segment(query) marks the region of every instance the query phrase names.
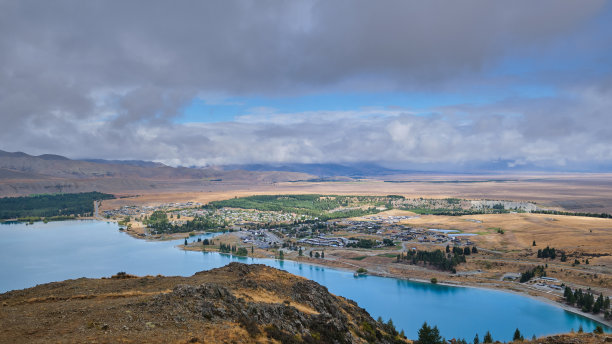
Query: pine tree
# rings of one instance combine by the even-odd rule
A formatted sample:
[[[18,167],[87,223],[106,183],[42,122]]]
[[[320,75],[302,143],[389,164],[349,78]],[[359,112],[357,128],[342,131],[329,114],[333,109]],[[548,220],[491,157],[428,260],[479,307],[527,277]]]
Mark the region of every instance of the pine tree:
[[[491,333],[488,330],[483,339],[483,343],[493,343],[493,341]]]
[[[536,246],[536,242],[537,241],[533,240],[532,246]]]
[[[523,337],[520,332],[518,328],[517,328],[514,333],[513,337],[513,341],[518,341],[522,340]]]
[[[436,325],[432,328],[425,322],[421,328],[418,332],[418,337],[417,344],[443,344],[444,342],[441,337],[438,329]]]
[[[185,238],[184,243],[185,247],[186,246],[188,245],[187,238]]]
[[[480,342],[478,334],[476,334],[473,340],[473,344],[479,344]]]

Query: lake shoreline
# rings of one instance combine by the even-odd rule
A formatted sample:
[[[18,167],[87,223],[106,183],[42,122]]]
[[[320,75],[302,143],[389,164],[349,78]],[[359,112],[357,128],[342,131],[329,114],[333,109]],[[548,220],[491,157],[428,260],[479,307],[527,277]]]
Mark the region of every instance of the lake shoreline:
[[[609,328],[612,329],[612,322],[603,318],[603,315],[598,315],[583,312],[579,309],[543,296],[541,292],[535,295],[530,293],[526,290],[521,290],[513,289],[510,287],[519,288],[517,287],[526,288],[525,286],[518,285],[504,286],[497,283],[484,283],[464,281],[459,282],[439,281],[435,284],[444,286],[470,288],[511,293],[517,295],[546,303],[572,313],[585,317]],[[350,262],[345,262],[341,260],[330,260],[323,258],[316,259],[303,256],[297,260],[290,256],[285,256],[284,260],[299,263],[341,270],[348,272],[355,273],[355,270],[345,267]],[[389,278],[427,284],[432,284],[430,280],[416,277],[408,277],[388,272],[374,271],[368,271],[366,275]],[[181,245],[177,245],[177,248],[185,251],[216,252],[221,253],[217,250],[203,250],[198,248]],[[267,256],[256,252],[256,254],[247,256],[246,258],[269,259],[278,259],[274,257]],[[245,258],[244,256],[239,256],[233,255],[233,256]],[[532,289],[531,292],[536,293],[537,291]]]
[[[612,329],[612,322],[604,319],[603,316],[583,312],[579,309],[554,300],[543,295],[543,293],[536,290],[525,290],[527,286],[515,285],[505,285],[504,283],[463,281],[448,281],[442,280],[438,277],[438,285],[500,291],[507,292],[547,303],[567,311],[589,319],[608,327]],[[355,271],[354,266],[349,262],[342,259],[314,258],[310,258],[306,256],[300,257],[293,257],[287,254],[284,260],[316,266],[331,268],[354,273]],[[177,240],[190,237],[189,233],[175,233],[164,236],[157,237],[147,236],[141,236],[139,231],[125,229],[120,231],[136,239],[153,242],[160,241],[168,241]],[[368,271],[367,275],[390,278],[428,284],[432,283],[427,279],[402,275],[386,271]],[[265,250],[257,249],[254,256],[250,253],[246,258],[253,258],[276,259],[270,256]],[[218,250],[202,250],[201,247],[186,247],[183,245],[179,244],[175,246],[177,249],[189,251],[197,251],[218,252]],[[101,219],[93,217],[79,218],[74,220],[113,222],[118,222],[111,219]],[[207,234],[224,233],[222,232],[211,232],[203,231],[195,233],[198,235]],[[524,288],[520,291],[516,288]],[[559,298],[555,294],[554,298]],[[431,271],[435,273],[438,271]]]

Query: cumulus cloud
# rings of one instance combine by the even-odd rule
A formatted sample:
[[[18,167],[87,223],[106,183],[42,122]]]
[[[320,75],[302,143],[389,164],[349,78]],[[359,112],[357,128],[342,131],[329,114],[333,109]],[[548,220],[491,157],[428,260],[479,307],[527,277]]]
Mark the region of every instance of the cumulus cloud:
[[[408,92],[433,92],[468,86],[482,87],[517,82],[490,72],[491,68],[518,51],[527,54],[556,51],[559,40],[568,35],[589,36],[592,32],[576,34],[607,8],[604,1],[515,1],[508,3],[485,1],[448,2],[444,1],[256,1],[181,2],[145,1],[0,1],[0,83],[1,149],[86,157],[153,159],[173,164],[201,165],[255,162],[339,162],[364,161],[415,163],[464,163],[476,160],[507,160],[514,164],[550,161],[560,165],[569,161],[610,161],[610,89],[591,87],[587,79],[576,90],[566,85],[557,99],[509,99],[484,106],[458,106],[434,108],[425,117],[410,109],[366,109],[351,111],[317,111],[285,114],[271,111],[245,113],[234,122],[177,124],[174,120],[194,97],[204,94],[247,97],[296,95],[320,92],[385,91]],[[570,82],[583,70],[574,68],[569,74],[538,72],[527,77]],[[596,81],[604,86],[610,71]]]

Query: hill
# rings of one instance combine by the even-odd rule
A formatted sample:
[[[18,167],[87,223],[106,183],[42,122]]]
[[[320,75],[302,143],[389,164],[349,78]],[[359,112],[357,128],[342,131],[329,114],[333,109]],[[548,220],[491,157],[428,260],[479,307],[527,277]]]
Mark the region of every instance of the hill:
[[[254,171],[236,170],[226,171],[214,168],[199,168],[173,167],[154,162],[105,160],[73,160],[59,155],[47,154],[35,156],[20,152],[6,152],[0,150],[0,196],[15,196],[36,193],[77,192],[97,191],[110,193],[141,192],[167,190],[197,190],[223,183],[225,187],[236,184],[251,185],[311,179],[313,175],[301,173],[278,171]]]
[[[156,343],[245,343],[266,342],[299,343],[407,343],[387,325],[376,321],[353,301],[330,294],[326,288],[312,281],[267,266],[233,263],[221,268],[197,273],[190,277],[136,277],[122,273],[107,279],[80,279],[46,284],[23,290],[13,291],[0,295],[1,310],[0,315],[0,342],[9,343],[89,342]]]

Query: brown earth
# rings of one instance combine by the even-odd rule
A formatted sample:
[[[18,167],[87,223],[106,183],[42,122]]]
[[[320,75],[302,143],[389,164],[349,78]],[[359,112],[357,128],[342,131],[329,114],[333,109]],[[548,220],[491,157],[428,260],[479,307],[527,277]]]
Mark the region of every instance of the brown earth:
[[[390,333],[386,326],[373,320],[366,311],[350,300],[330,294],[326,288],[312,281],[267,266],[232,263],[222,268],[197,273],[190,277],[140,277],[120,275],[105,279],[78,279],[40,285],[29,289],[13,291],[0,295],[0,343],[232,343],[404,343],[408,341]]]

